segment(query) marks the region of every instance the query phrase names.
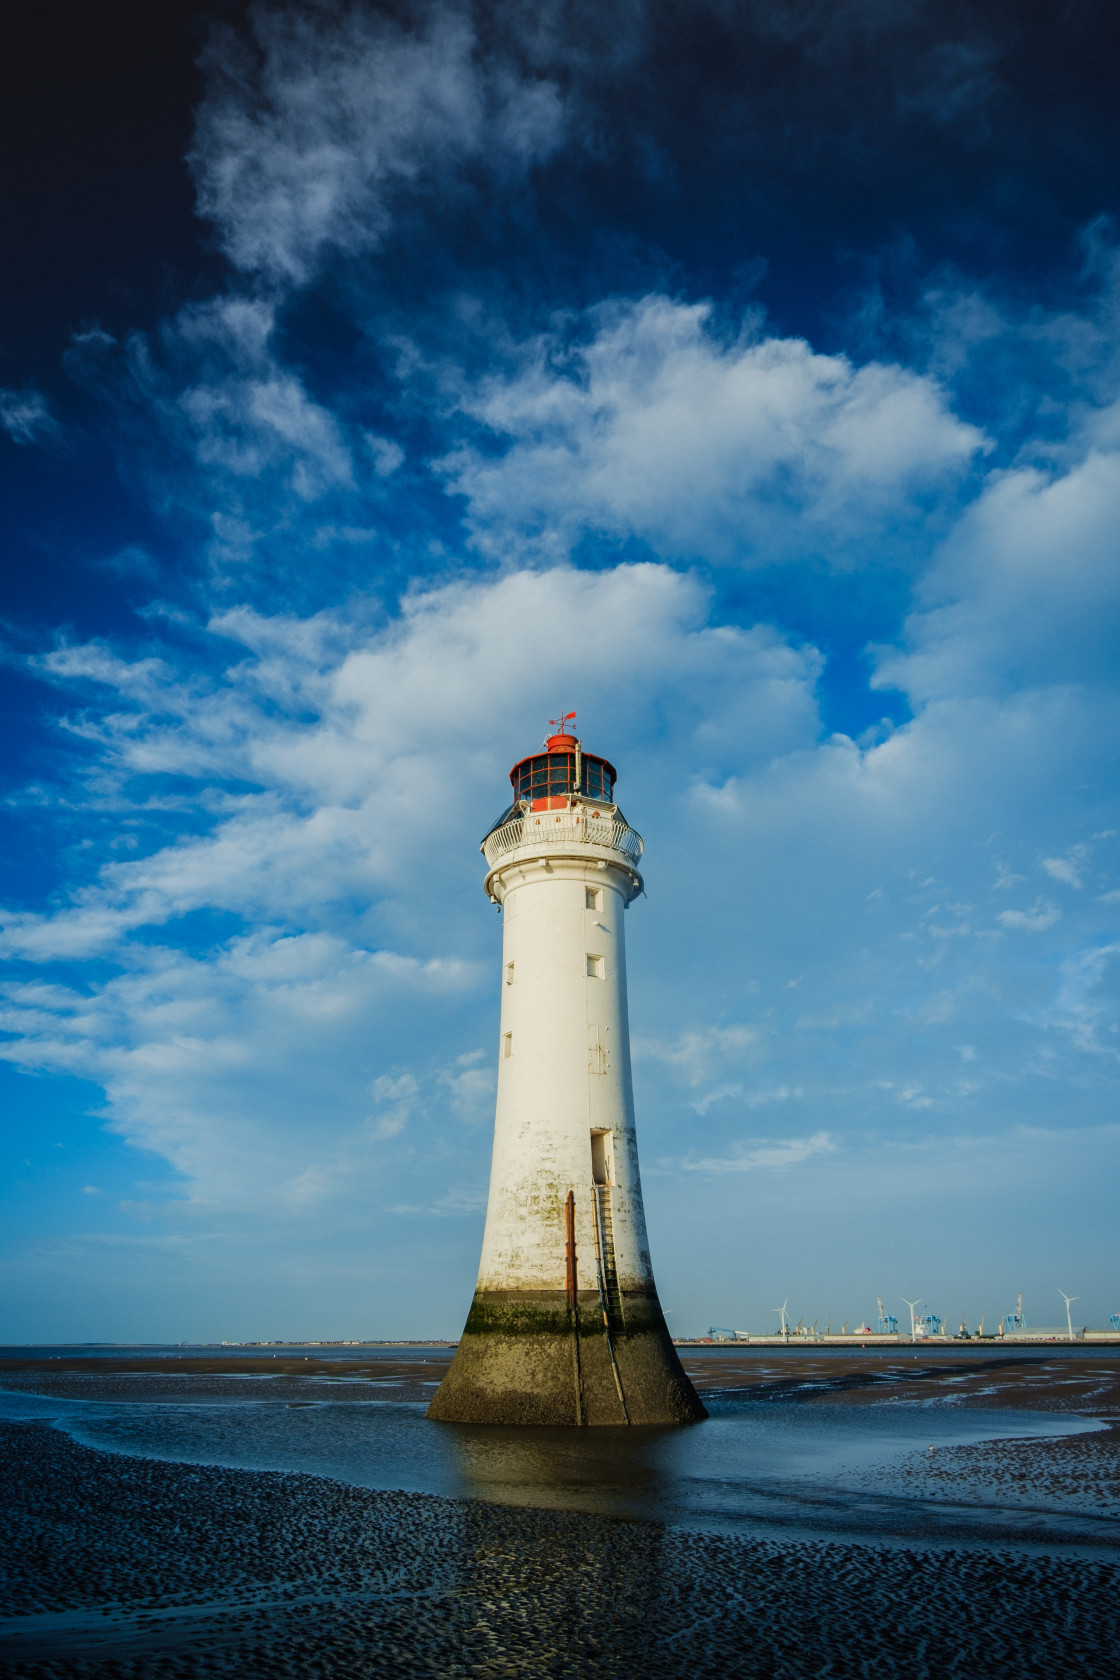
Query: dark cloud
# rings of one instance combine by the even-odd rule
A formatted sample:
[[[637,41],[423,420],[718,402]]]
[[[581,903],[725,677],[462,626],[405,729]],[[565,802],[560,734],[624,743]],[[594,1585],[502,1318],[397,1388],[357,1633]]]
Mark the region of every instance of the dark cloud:
[[[403,290],[411,303],[468,284],[539,309],[638,288],[666,279],[693,292],[734,293],[745,268],[765,259],[761,294],[781,325],[818,334],[835,300],[885,249],[908,252],[890,274],[899,291],[913,290],[932,266],[947,261],[974,275],[1011,271],[1024,285],[1069,282],[1078,227],[1117,204],[1118,117],[1112,89],[1118,54],[1116,34],[1104,5],[848,4],[734,5],[691,3],[421,8],[404,12],[318,7],[349,30],[401,29],[415,36],[436,17],[451,18],[475,40],[475,64],[517,66],[528,87],[555,86],[567,115],[566,144],[543,150],[523,183],[476,181],[469,196],[448,194],[445,170],[432,168],[397,217],[398,235],[363,279],[386,304]],[[246,98],[261,96],[264,72]]]

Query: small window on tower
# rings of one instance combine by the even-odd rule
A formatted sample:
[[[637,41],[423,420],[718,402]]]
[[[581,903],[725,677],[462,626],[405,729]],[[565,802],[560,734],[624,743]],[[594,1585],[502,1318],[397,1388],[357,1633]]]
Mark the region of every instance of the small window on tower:
[[[509,1059],[512,1055],[512,1033],[507,1033],[503,1035],[502,1046],[502,1051],[503,1059]]]
[[[605,971],[605,961],[604,956],[587,954],[587,976],[603,980]]]
[[[505,965],[505,985],[512,985],[514,981],[514,974],[515,966],[512,962]]]
[[[586,888],[585,893],[585,907],[589,910],[601,911],[603,907],[603,893],[601,889]]]

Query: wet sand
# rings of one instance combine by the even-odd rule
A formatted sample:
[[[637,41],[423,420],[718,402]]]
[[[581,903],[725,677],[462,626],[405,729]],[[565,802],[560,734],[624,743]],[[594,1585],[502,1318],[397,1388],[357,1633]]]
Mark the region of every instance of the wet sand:
[[[820,1676],[939,1680],[943,1677],[1112,1677],[1120,1567],[1095,1559],[945,1549],[929,1552],[839,1544],[750,1541],[575,1514],[527,1510],[354,1488],[312,1477],[154,1463],[91,1451],[39,1424],[0,1426],[0,1540],[7,1563],[0,1637],[0,1673],[12,1677],[330,1677],[569,1677],[573,1680],[803,1679]]]
[[[718,1408],[722,1396],[806,1406],[888,1404],[1056,1411],[1105,1420],[1109,1428],[1081,1435],[955,1447],[863,1473],[870,1524],[885,1500],[914,1511],[907,1544],[746,1537],[587,1514],[368,1489],[305,1474],[215,1468],[119,1456],[81,1445],[41,1422],[0,1424],[0,1676],[86,1680],[227,1677],[564,1677],[573,1680],[815,1680],[819,1676],[896,1680],[1112,1678],[1120,1593],[1120,1479],[1120,1358],[1004,1351],[825,1355],[769,1349],[728,1355],[685,1350],[688,1372]],[[299,1404],[310,1379],[332,1396],[424,1400],[448,1363],[443,1353],[324,1361],[252,1357],[2,1361],[0,1387],[73,1399],[225,1401],[262,1395]],[[936,1545],[926,1512],[986,1500],[1024,1513],[1023,1541],[964,1547],[942,1523]],[[1094,1547],[1053,1543],[1029,1544],[1032,1509],[1093,1519]]]
[[[701,1394],[737,1394],[749,1399],[862,1404],[899,1399],[977,1407],[1059,1411],[1120,1419],[1120,1350],[1091,1352],[1078,1344],[1068,1353],[1058,1346],[1038,1352],[988,1346],[972,1350],[895,1348],[853,1352],[769,1348],[739,1352],[680,1349],[682,1363]],[[380,1398],[421,1400],[448,1370],[454,1349],[412,1354],[322,1358],[245,1353],[199,1357],[186,1353],[160,1357],[110,1356],[46,1359],[0,1358],[0,1387],[73,1399],[178,1399],[187,1391],[195,1398],[255,1398],[261,1379],[268,1379],[270,1395],[284,1399],[288,1383],[294,1396],[308,1377],[339,1391],[351,1384],[362,1394],[375,1384]]]
[[[914,1500],[952,1501],[954,1505],[997,1504],[1005,1508],[1120,1518],[1120,1353],[1046,1349],[1045,1354],[988,1348],[972,1352],[892,1350],[849,1355],[764,1354],[694,1355],[683,1362],[702,1394],[737,1394],[755,1401],[844,1404],[901,1403],[1072,1414],[1108,1423],[1107,1430],[1046,1441],[999,1441],[913,1455],[901,1465],[862,1473],[857,1479],[869,1492]]]
[[[324,1361],[311,1358],[207,1357],[131,1358],[123,1357],[44,1360],[0,1360],[0,1389],[32,1393],[61,1399],[160,1402],[259,1399],[265,1383],[270,1400],[305,1400],[309,1379],[337,1398],[370,1398],[371,1388],[379,1399],[413,1403],[428,1400],[450,1364],[451,1353],[416,1358]]]
[[[808,1353],[769,1349],[737,1354],[682,1351],[682,1362],[699,1390],[706,1393],[734,1392],[755,1401],[776,1400],[861,1404],[897,1400],[998,1409],[1062,1411],[1120,1420],[1120,1351],[1089,1352],[1076,1345],[1070,1352],[1048,1346],[1045,1353],[989,1347],[973,1351],[893,1349],[859,1353]]]

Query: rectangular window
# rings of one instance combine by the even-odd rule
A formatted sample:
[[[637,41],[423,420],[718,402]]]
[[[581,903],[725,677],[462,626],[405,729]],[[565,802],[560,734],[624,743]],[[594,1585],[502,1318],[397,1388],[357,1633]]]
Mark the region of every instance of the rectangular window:
[[[592,1174],[594,1184],[604,1186],[610,1184],[610,1133],[603,1130],[593,1130],[591,1136]]]
[[[502,1051],[503,1059],[509,1059],[512,1055],[512,1033],[507,1033],[503,1035],[502,1044]]]
[[[603,893],[601,889],[586,888],[585,893],[585,907],[589,910],[601,911],[603,907]]]
[[[514,980],[514,973],[515,967],[514,963],[510,962],[505,965],[505,984],[508,986],[513,984]]]
[[[605,960],[603,956],[588,954],[586,960],[588,977],[603,979],[605,975]]]

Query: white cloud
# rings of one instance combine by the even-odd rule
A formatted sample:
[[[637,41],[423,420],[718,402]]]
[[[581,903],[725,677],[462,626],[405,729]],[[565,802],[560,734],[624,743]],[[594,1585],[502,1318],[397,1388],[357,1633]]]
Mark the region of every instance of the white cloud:
[[[1052,902],[1039,898],[1029,910],[1009,910],[1000,912],[996,918],[1004,927],[1031,932],[1042,932],[1055,924],[1060,918],[1061,912]]]
[[[699,1085],[720,1062],[739,1060],[759,1038],[758,1031],[742,1023],[725,1026],[685,1029],[671,1041],[641,1039],[635,1040],[634,1051],[638,1056],[659,1061],[681,1072],[691,1086]]]
[[[372,1082],[371,1094],[376,1103],[397,1102],[415,1097],[418,1091],[417,1081],[410,1073],[381,1075]]]
[[[14,442],[20,445],[27,445],[56,437],[60,430],[43,395],[33,389],[0,388],[0,426]]]
[[[122,857],[111,849],[94,876],[50,911],[6,915],[1,936],[7,955],[36,964],[99,957],[122,971],[83,990],[36,981],[9,988],[2,1025],[13,1036],[3,1053],[20,1066],[93,1078],[107,1089],[109,1123],[137,1146],[164,1155],[184,1177],[191,1206],[222,1206],[238,1198],[297,1208],[341,1196],[382,1169],[377,1147],[407,1142],[446,1113],[473,1126],[488,1118],[494,1081],[490,1056],[469,1048],[436,1073],[395,1066],[394,1033],[426,1062],[433,1024],[477,995],[483,971],[472,957],[485,923],[459,906],[478,892],[477,839],[502,803],[506,766],[525,750],[524,718],[547,719],[558,686],[579,688],[589,729],[633,728],[653,681],[676,694],[674,724],[695,763],[730,750],[740,766],[811,742],[816,732],[814,650],[793,650],[770,632],[708,628],[700,586],[659,567],[637,566],[599,575],[561,571],[458,584],[408,598],[399,617],[376,630],[333,616],[270,619],[241,608],[212,621],[210,651],[225,656],[205,678],[195,660],[181,670],[172,653],[130,661],[101,643],[61,647],[38,662],[41,674],[84,700],[74,732],[91,754],[90,804],[152,820],[150,778],[169,778],[183,789],[167,813],[174,826],[184,799],[204,829]],[[703,1053],[735,1057],[751,1040],[749,1029],[731,1027],[685,1037],[675,1051],[683,1069]],[[242,931],[219,934],[201,955],[176,950],[180,918],[231,915]],[[363,1094],[361,1069],[373,1055],[375,1071]],[[535,631],[550,624],[548,657]],[[251,1164],[259,1151],[269,1156],[264,1175]]]
[[[375,1113],[367,1118],[374,1136],[381,1141],[400,1135],[412,1118],[419,1089],[416,1079],[409,1073],[381,1075],[372,1082],[371,1095],[376,1106]]]
[[[1120,1000],[1117,996],[1117,981],[1120,977],[1120,965],[1115,961],[1120,954],[1120,945],[1108,942],[1075,952],[1063,961],[1061,986],[1055,999],[1052,1017],[1055,1023],[1068,1033],[1079,1049],[1093,1055],[1105,1055],[1112,1059],[1120,1058]]]
[[[405,459],[404,450],[396,441],[367,433],[365,439],[367,445],[374,459],[375,469],[379,477],[385,478],[390,476],[398,469]]]
[[[497,1082],[497,1076],[493,1058],[485,1050],[479,1049],[460,1055],[452,1066],[442,1071],[439,1077],[441,1084],[448,1095],[452,1111],[464,1124],[489,1125],[492,1121]]]
[[[11,982],[3,990],[0,1030],[17,1036],[0,1046],[0,1055],[26,1069],[76,1075],[105,1087],[107,1124],[136,1148],[165,1158],[183,1179],[174,1197],[188,1212],[235,1206],[264,1215],[279,1207],[371,1193],[382,1175],[376,1140],[395,1136],[411,1115],[416,1082],[396,1075],[374,1086],[379,1110],[373,1127],[366,1124],[361,1044],[385,1065],[417,1009],[437,1019],[477,986],[478,975],[469,964],[364,950],[325,934],[274,936],[262,931],[232,940],[200,959],[166,947],[135,948],[116,977],[83,990]]]
[[[752,1140],[752,1146],[737,1143],[728,1155],[721,1157],[685,1158],[678,1165],[688,1171],[723,1174],[729,1172],[752,1172],[762,1170],[779,1170],[795,1166],[816,1155],[836,1152],[838,1147],[828,1132],[820,1131],[807,1137],[778,1140]]]
[[[336,417],[309,395],[299,377],[277,358],[273,344],[275,308],[264,300],[225,295],[184,309],[162,329],[159,364],[152,347],[137,338],[129,347],[130,363],[151,411],[161,419],[170,437],[189,450],[206,480],[222,487],[226,498],[225,518],[237,515],[240,495],[253,493],[255,481],[267,477],[274,493],[279,485],[301,504],[312,502],[331,491],[356,489],[352,447]]]
[[[744,1106],[751,1109],[766,1106],[772,1103],[793,1100],[803,1097],[805,1093],[802,1087],[796,1086],[781,1085],[770,1089],[752,1093],[745,1098]]]
[[[587,529],[620,539],[637,536],[666,558],[753,564],[821,552],[850,555],[852,541],[890,521],[898,545],[900,524],[918,515],[922,494],[961,475],[985,444],[981,434],[951,414],[937,385],[900,367],[876,364],[856,368],[843,357],[818,355],[803,340],[747,337],[724,342],[715,329],[710,308],[653,296],[591,310],[583,338],[560,330],[526,345],[514,370],[455,390],[457,405],[489,434],[487,448],[461,447],[442,462],[451,489],[467,497],[474,531],[483,546],[504,552],[531,539],[547,553],[565,553]]]
[[[902,688],[918,704],[947,695],[1008,694],[1050,686],[1088,684],[1110,689],[1115,676],[1115,649],[1120,633],[1120,580],[1116,533],[1120,526],[1120,453],[1093,452],[1064,471],[1046,474],[1033,467],[996,474],[974,507],[965,515],[918,588],[919,606],[908,622],[905,651],[881,650],[877,686]]]
[[[201,212],[216,224],[226,251],[238,268],[287,283],[306,281],[326,247],[356,253],[371,251],[384,239],[401,192],[437,191],[445,196],[466,190],[466,165],[511,178],[554,149],[564,132],[564,113],[557,86],[543,78],[525,77],[493,51],[481,56],[467,12],[452,5],[417,7],[397,21],[356,8],[345,10],[313,3],[254,9],[252,43],[241,43],[231,30],[217,30],[205,58],[210,87],[200,108],[191,160]]]
[[[1060,964],[1093,934],[1094,901],[1080,896],[1066,926],[1047,901],[1011,910],[988,861],[997,845],[1004,879],[1059,854],[1079,799],[1090,801],[1084,832],[1097,831],[1094,758],[1101,735],[1095,696],[1037,694],[930,701],[913,722],[866,746],[822,734],[814,696],[820,657],[769,632],[708,624],[708,598],[696,581],[657,566],[521,573],[413,594],[390,621],[229,610],[211,622],[209,670],[171,648],[131,661],[103,643],[59,647],[39,669],[82,703],[73,738],[90,757],[89,803],[149,821],[152,777],[180,790],[168,806],[169,840],[102,854],[98,870],[49,911],[6,918],[8,953],[36,963],[95,955],[121,969],[81,990],[37,977],[7,994],[8,1057],[22,1066],[78,1074],[107,1088],[109,1123],[176,1166],[195,1207],[252,1199],[257,1152],[271,1152],[269,1205],[322,1206],[365,1186],[408,1175],[411,1151],[486,1132],[494,1081],[484,1022],[496,933],[477,905],[477,838],[501,805],[506,766],[526,750],[525,720],[549,717],[560,689],[577,699],[585,738],[622,758],[624,808],[647,834],[650,898],[631,913],[636,1071],[643,1112],[702,1114],[713,1160],[729,1156],[736,1117],[756,1106],[797,1100],[810,1138],[839,1124],[905,1125],[904,1114],[1038,1101],[1090,1042],[1107,1047],[1113,1015],[1101,968],[1088,968],[1076,1009]],[[197,955],[175,950],[181,917],[231,916]],[[714,1025],[681,1027],[682,998],[707,1002]],[[963,1034],[976,1050],[977,1082],[960,1084]],[[1029,967],[1020,941],[992,938],[995,928],[1032,933]],[[185,798],[202,832],[175,833]]]
[[[811,741],[816,729],[814,649],[794,650],[768,631],[711,631],[703,625],[704,594],[693,581],[647,565],[595,576],[563,571],[419,593],[405,601],[401,618],[379,633],[363,633],[326,614],[308,621],[266,618],[244,609],[215,618],[212,631],[234,645],[233,659],[214,681],[182,676],[164,660],[124,661],[99,644],[61,648],[40,662],[42,672],[62,684],[110,691],[99,722],[81,726],[101,749],[100,774],[122,790],[131,776],[175,775],[214,785],[248,782],[259,791],[222,795],[220,819],[201,837],[178,841],[142,858],[105,863],[98,882],[76,892],[71,908],[50,915],[13,913],[0,934],[8,950],[34,958],[93,954],[136,927],[155,925],[207,905],[253,918],[315,917],[342,897],[374,897],[419,879],[414,835],[422,830],[435,788],[484,815],[501,792],[504,771],[496,740],[520,746],[509,716],[510,683],[546,718],[557,679],[578,686],[601,711],[635,715],[642,703],[632,684],[657,676],[681,689],[679,728],[692,729],[695,761],[727,750],[729,734],[740,762]],[[552,655],[542,659],[535,627],[546,621],[556,635]],[[477,800],[484,766],[492,799]],[[453,840],[441,833],[432,839],[441,853]]]
[[[1084,846],[1077,846],[1064,856],[1042,858],[1042,866],[1051,878],[1079,890],[1082,885],[1082,873],[1088,849]]]
[[[19,1066],[93,1080],[106,1091],[105,1120],[124,1139],[172,1164],[181,1188],[137,1195],[144,1217],[203,1219],[362,1219],[406,1205],[434,1218],[477,1205],[493,1088],[492,1013],[499,924],[481,900],[477,840],[503,803],[506,767],[529,748],[562,694],[578,705],[584,739],[620,760],[623,807],[646,835],[649,896],[627,914],[638,1109],[646,1159],[690,1158],[690,1175],[777,1170],[832,1151],[820,1140],[1018,1122],[1064,1123],[1072,1087],[1085,1125],[1114,1103],[1108,1074],[1118,1018],[1111,962],[1094,956],[1116,932],[1091,893],[1008,908],[1008,882],[1037,871],[1040,858],[1079,858],[1069,836],[1103,832],[1113,731],[1109,700],[1095,684],[979,689],[964,665],[961,688],[917,699],[913,721],[861,743],[823,730],[816,699],[821,657],[768,629],[711,622],[711,599],[697,579],[651,564],[596,572],[523,570],[412,593],[389,618],[358,602],[346,613],[267,615],[243,606],[220,613],[179,652],[172,637],[133,660],[109,644],[59,645],[37,668],[73,700],[70,740],[89,768],[57,797],[113,817],[136,849],[91,848],[92,871],[49,910],[7,918],[8,951],[36,964],[93,954],[100,962],[82,985],[46,969],[6,993],[4,1055]],[[797,1139],[742,1139],[744,1114],[796,1100]],[[961,1040],[976,1052],[963,1080]]]

